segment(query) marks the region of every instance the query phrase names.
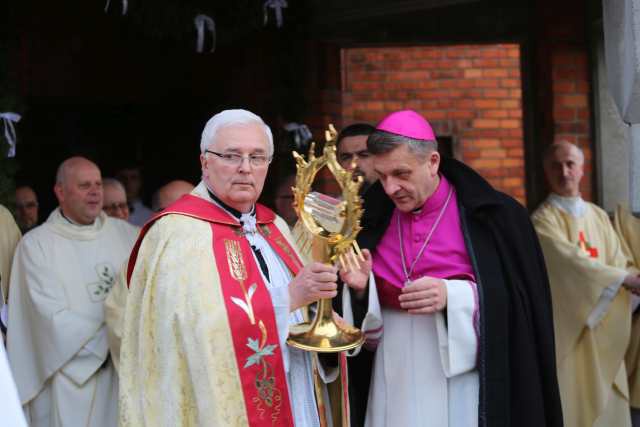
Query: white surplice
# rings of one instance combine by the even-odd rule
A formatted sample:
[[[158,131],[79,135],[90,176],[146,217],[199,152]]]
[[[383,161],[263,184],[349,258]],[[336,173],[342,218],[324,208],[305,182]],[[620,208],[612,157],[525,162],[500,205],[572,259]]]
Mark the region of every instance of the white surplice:
[[[84,226],[73,224],[56,208],[44,224],[30,231],[21,241],[16,250],[12,268],[7,345],[9,361],[13,371],[20,399],[31,427],[115,426],[117,418],[117,376],[108,357],[109,353],[104,317],[103,302],[115,281],[118,270],[129,254],[137,234],[137,229],[124,221],[108,217],[102,212],[92,225]]]
[[[370,280],[370,300],[368,317],[375,319],[381,317],[384,329],[375,356],[365,424],[368,427],[402,426],[407,427],[475,427],[478,423],[479,380],[476,368],[479,341],[477,332],[478,316],[478,303],[475,283],[462,280],[445,280],[447,291],[447,308],[435,314],[412,315],[403,310],[382,307],[380,314],[375,313],[377,306],[371,304],[371,300],[377,300],[375,281]]]

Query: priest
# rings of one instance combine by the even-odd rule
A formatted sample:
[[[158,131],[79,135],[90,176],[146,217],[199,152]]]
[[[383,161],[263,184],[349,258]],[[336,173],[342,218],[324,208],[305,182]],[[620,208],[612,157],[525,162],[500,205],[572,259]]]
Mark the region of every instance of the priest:
[[[632,423],[633,427],[640,427],[640,314],[635,306],[632,317],[632,327],[630,341],[625,357],[625,361],[629,384],[629,403],[631,407]],[[616,209],[613,222],[615,230],[620,240],[621,247],[626,256],[632,261],[635,268],[640,268],[640,220],[629,212],[628,206],[623,204],[619,204]]]
[[[436,137],[429,123],[417,112],[406,110],[393,113],[382,120],[367,142],[374,170],[380,179],[364,195],[363,231],[359,235],[359,245],[372,251],[374,280],[369,283],[369,305],[372,293],[377,293],[382,309],[383,332],[375,355],[365,426],[382,426],[388,425],[454,427],[493,426],[562,426],[562,418],[555,369],[553,332],[548,283],[537,239],[524,208],[508,196],[495,190],[473,170],[458,161],[441,158],[437,151]],[[366,275],[362,274],[348,285],[358,289]]]
[[[118,269],[130,252],[136,237],[136,229],[124,221],[108,217],[102,210],[102,186],[100,169],[92,162],[82,157],[72,157],[61,164],[58,170],[54,191],[59,204],[44,224],[33,229],[23,237],[16,250],[12,270],[7,343],[8,357],[28,423],[31,427],[83,426],[108,427],[117,424],[117,377],[110,361],[104,317],[103,303],[115,280]]]
[[[584,155],[577,145],[567,142],[559,142],[551,145],[545,153],[544,162],[545,175],[552,191],[546,200],[531,216],[545,256],[552,292],[558,375],[566,426],[630,426],[629,397],[625,353],[629,344],[631,328],[631,294],[625,287],[636,288],[640,283],[637,273],[623,252],[618,238],[606,213],[597,206],[582,199],[580,192],[580,183],[583,176]]]
[[[303,321],[300,308],[321,298],[333,298],[336,294],[337,269],[318,263],[303,266],[294,246],[286,223],[271,211],[256,202],[261,193],[273,152],[273,135],[261,118],[245,110],[226,110],[212,117],[206,125],[201,140],[202,181],[193,191],[159,213],[145,225],[129,260],[126,280],[129,288],[123,325],[120,355],[120,426],[213,426],[321,426],[327,422],[323,405],[328,403],[318,379],[329,382],[337,376],[337,369],[323,367],[311,354],[287,346],[288,324]]]

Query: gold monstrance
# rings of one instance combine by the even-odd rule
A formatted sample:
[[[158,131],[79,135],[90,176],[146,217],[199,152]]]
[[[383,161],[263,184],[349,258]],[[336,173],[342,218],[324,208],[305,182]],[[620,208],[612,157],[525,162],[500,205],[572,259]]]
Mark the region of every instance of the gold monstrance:
[[[297,152],[293,153],[297,165],[296,182],[294,190],[294,204],[298,217],[310,239],[303,239],[301,250],[311,250],[312,258],[316,261],[333,265],[339,262],[344,269],[358,267],[358,256],[363,260],[362,254],[355,239],[361,229],[359,221],[363,213],[359,196],[359,190],[362,183],[362,176],[355,182],[351,173],[341,167],[336,158],[336,145],[337,133],[332,124],[325,133],[327,142],[320,157],[315,157],[315,142],[310,145],[307,162]],[[305,322],[291,327],[288,342],[291,346],[309,351],[322,352],[340,352],[357,347],[364,342],[364,333],[353,326],[338,324],[334,321],[331,299],[321,299],[318,303],[317,312],[312,322]],[[331,171],[342,191],[341,200],[316,192],[312,192],[312,185],[316,175],[325,166]]]

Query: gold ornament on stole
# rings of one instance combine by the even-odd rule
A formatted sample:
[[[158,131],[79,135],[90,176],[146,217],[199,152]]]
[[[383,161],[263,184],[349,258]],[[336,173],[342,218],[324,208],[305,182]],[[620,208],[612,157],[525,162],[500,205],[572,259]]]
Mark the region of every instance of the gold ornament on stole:
[[[332,265],[340,263],[343,269],[359,268],[358,258],[365,261],[355,239],[360,229],[360,219],[363,212],[359,195],[359,190],[362,184],[362,176],[355,182],[351,173],[340,166],[336,157],[336,147],[337,133],[333,125],[329,125],[329,129],[325,131],[326,141],[322,156],[315,156],[315,143],[312,143],[306,160],[296,152],[293,153],[297,166],[296,181],[293,189],[295,210],[308,238],[302,237],[298,242],[301,251],[311,251],[313,260]],[[315,318],[310,322],[305,322],[291,327],[288,342],[291,346],[308,351],[323,352],[341,352],[357,347],[364,342],[364,334],[358,328],[345,324],[339,324],[334,321],[331,299],[321,299],[318,303]],[[312,185],[318,172],[325,167],[329,169],[341,189],[341,200],[311,190]]]

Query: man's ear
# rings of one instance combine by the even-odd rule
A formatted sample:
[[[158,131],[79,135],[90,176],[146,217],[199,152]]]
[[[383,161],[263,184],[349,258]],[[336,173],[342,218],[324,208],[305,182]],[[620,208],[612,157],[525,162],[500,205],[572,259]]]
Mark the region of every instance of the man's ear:
[[[439,153],[436,149],[429,154],[428,164],[431,171],[434,175],[438,173],[441,158]]]
[[[56,183],[53,188],[54,192],[55,195],[59,203],[64,199],[64,192],[63,185],[60,183]]]

